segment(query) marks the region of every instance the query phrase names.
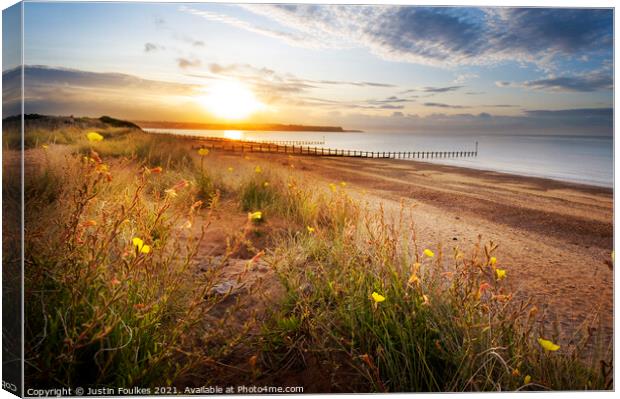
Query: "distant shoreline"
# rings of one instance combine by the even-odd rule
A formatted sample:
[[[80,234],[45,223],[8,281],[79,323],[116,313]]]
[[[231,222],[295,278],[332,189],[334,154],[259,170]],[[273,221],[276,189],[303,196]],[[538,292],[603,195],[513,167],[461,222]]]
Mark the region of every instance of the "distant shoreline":
[[[341,126],[322,126],[308,125],[286,124],[244,124],[246,123],[230,124],[200,123],[153,121],[133,121],[142,128],[182,129],[189,130],[232,130],[255,131],[278,131],[301,132],[362,132],[362,130],[343,129]]]

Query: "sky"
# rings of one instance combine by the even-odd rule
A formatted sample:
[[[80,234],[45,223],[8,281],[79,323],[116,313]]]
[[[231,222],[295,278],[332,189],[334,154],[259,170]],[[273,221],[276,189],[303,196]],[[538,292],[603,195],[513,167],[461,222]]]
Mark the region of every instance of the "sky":
[[[238,121],[335,125],[352,129],[398,131],[426,130],[522,132],[613,135],[613,12],[609,9],[444,7],[291,5],[177,3],[161,4],[137,3],[26,3],[24,10],[24,47],[26,112],[99,116],[105,114],[127,119],[202,122]],[[5,67],[3,75],[5,82],[13,72]]]

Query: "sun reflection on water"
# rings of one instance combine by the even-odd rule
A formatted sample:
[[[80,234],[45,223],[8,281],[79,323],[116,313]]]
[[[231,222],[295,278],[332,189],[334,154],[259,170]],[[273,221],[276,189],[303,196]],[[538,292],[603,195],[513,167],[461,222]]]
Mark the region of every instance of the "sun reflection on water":
[[[224,132],[224,136],[225,138],[235,140],[239,140],[243,138],[243,132],[239,130],[227,130],[225,131]]]

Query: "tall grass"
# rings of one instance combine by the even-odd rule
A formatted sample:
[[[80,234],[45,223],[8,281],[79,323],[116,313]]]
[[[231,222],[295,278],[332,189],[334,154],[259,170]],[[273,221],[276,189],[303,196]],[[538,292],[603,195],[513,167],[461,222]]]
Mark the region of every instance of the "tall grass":
[[[368,206],[357,203],[340,190],[330,196],[319,198],[320,222],[315,230],[283,238],[270,258],[288,294],[281,307],[265,330],[263,362],[270,367],[285,364],[290,367],[305,364],[307,356],[320,356],[324,362],[339,364],[334,369],[353,368],[366,378],[373,390],[397,392],[514,390],[571,389],[610,389],[609,366],[601,368],[595,361],[610,359],[609,352],[599,351],[591,355],[592,365],[584,360],[588,336],[579,344],[563,346],[559,352],[546,351],[536,342],[539,337],[557,341],[560,337],[535,327],[537,309],[527,302],[516,302],[504,285],[505,271],[495,259],[496,244],[477,245],[466,253],[456,248],[445,257],[441,248],[423,251],[419,248],[411,220],[403,209],[395,220],[388,224],[384,210],[371,211]]]
[[[29,179],[37,188],[30,193],[40,199],[29,204],[26,228],[26,296],[27,376],[38,386],[78,385],[99,386],[144,386],[169,385],[207,357],[225,355],[232,348],[227,344],[239,338],[220,324],[204,323],[208,311],[226,300],[227,296],[213,293],[222,265],[216,262],[199,276],[195,274],[197,253],[205,227],[196,235],[183,233],[183,225],[192,221],[205,205],[180,194],[196,189],[183,180],[172,186],[164,196],[154,192],[149,195],[144,191],[156,177],[148,169],[136,168],[133,173],[117,174],[95,151],[88,156],[70,158],[62,174],[49,168]],[[50,181],[58,189],[50,199]],[[217,193],[210,203],[210,210],[217,205]],[[223,324],[228,316],[228,311],[220,317]],[[197,338],[205,348],[195,346]],[[115,179],[123,179],[115,186]],[[229,341],[221,342],[223,336]]]

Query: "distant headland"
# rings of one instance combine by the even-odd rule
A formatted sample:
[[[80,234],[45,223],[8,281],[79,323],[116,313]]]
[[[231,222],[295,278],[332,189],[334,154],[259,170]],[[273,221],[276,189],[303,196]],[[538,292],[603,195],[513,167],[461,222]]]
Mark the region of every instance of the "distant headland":
[[[286,124],[269,124],[247,123],[206,123],[184,122],[154,121],[133,121],[142,128],[162,128],[177,129],[200,130],[233,130],[256,131],[280,131],[303,132],[309,131],[328,132],[361,132],[361,130],[346,130],[339,126],[318,126],[308,125]]]

